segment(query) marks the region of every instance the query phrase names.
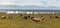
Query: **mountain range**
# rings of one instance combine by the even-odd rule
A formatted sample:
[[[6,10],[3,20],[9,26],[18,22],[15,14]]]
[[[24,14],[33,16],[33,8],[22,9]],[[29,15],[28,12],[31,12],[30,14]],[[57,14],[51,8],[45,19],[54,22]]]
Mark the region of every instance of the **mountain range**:
[[[60,10],[60,7],[51,6],[47,7],[46,7],[34,6],[35,5],[31,6],[33,5],[29,6],[24,6],[12,5],[0,5],[0,9],[36,9],[34,10],[38,9],[39,11],[39,9],[46,10],[44,9],[48,10],[46,9],[53,10]]]

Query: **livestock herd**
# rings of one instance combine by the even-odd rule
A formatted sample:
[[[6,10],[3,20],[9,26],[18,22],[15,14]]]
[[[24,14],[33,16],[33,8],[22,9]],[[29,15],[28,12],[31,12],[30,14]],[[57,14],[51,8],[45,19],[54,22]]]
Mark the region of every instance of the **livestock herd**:
[[[4,16],[1,16],[1,19],[6,19],[8,17]],[[14,17],[12,16],[8,16],[9,19],[12,19]]]
[[[60,18],[60,16],[51,16],[49,17],[53,19],[54,18],[58,19],[56,18]]]
[[[43,19],[44,21],[44,17],[42,15],[40,18],[34,17],[29,16],[31,15],[25,16],[20,15],[20,17],[24,18],[24,19],[28,20],[29,17],[32,21],[33,22],[40,22],[38,21],[42,22]]]
[[[38,17],[40,18],[29,16],[31,15],[26,16],[22,15],[19,15],[19,17],[24,19],[27,20],[28,20],[29,17],[32,21],[33,22],[41,22],[46,18],[43,16]],[[51,19],[56,18],[60,18],[59,16],[49,16]],[[1,16],[1,19],[6,19],[8,17],[6,16]],[[13,16],[8,16],[9,19],[13,19]]]

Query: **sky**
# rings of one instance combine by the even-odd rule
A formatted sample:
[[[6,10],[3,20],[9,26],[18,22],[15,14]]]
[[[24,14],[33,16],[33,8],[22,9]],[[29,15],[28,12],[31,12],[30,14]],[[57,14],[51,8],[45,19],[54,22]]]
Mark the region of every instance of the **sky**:
[[[33,5],[36,6],[42,6],[47,7],[51,6],[60,7],[60,0],[0,0],[0,5],[14,5],[25,6]]]

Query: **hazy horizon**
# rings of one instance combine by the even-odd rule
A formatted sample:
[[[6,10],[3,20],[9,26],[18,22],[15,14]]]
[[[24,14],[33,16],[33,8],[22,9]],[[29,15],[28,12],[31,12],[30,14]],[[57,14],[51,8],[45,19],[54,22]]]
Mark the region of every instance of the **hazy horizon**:
[[[29,10],[60,10],[60,7],[51,6],[47,7],[46,7],[34,6],[35,5],[31,6],[33,5],[29,6],[23,6],[11,5],[0,5],[0,9],[21,9],[26,10],[24,9]]]

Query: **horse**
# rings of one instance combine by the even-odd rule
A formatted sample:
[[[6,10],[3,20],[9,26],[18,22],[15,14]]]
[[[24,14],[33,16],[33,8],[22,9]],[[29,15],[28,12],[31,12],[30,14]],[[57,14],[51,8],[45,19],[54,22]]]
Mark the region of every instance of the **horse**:
[[[1,19],[6,19],[6,16],[1,16]]]
[[[55,18],[60,18],[59,16],[55,16]]]
[[[41,18],[32,17],[31,20],[32,18],[32,22],[39,22],[40,21],[41,23],[44,18],[43,17]]]
[[[50,18],[60,18],[59,16],[50,16]]]
[[[10,16],[7,18],[12,19],[13,16]]]
[[[27,20],[29,18],[26,16],[21,17]]]
[[[44,16],[41,16],[41,20],[44,20]]]
[[[50,18],[56,18],[54,16],[50,16]]]
[[[30,15],[26,16],[29,18],[30,18]]]
[[[22,17],[22,15],[19,16]]]

